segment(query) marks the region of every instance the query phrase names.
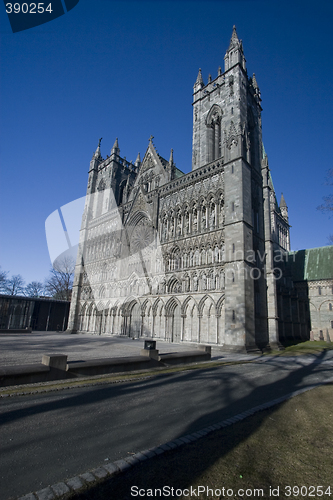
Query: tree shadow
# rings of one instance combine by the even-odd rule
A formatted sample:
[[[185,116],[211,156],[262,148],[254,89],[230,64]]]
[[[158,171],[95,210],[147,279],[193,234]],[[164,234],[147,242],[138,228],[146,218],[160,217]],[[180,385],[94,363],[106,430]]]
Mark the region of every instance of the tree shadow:
[[[141,463],[134,468],[120,475],[102,481],[80,494],[74,495],[72,500],[99,500],[107,498],[117,498],[117,500],[129,500],[134,497],[131,493],[131,486],[136,486],[135,492],[141,490],[140,498],[151,498],[154,490],[160,491],[165,484],[180,490],[185,490],[196,484],[198,479],[221,458],[228,454],[255,433],[276,410],[275,407],[268,410],[261,412],[254,418],[243,421],[241,425],[234,424],[220,431],[216,431],[201,440],[183,446],[175,451],[167,452],[150,460]],[[300,365],[295,371],[288,374],[281,380],[254,388],[251,393],[242,399],[241,406],[245,405],[249,409],[255,406],[264,391],[271,395],[271,400],[301,389],[305,378],[322,370],[320,366],[325,359],[327,353],[325,351],[313,358],[311,363],[305,366]],[[190,423],[180,437],[204,427],[206,420],[201,418]],[[229,416],[239,414],[239,402],[231,402],[228,408]],[[264,476],[261,481],[263,485],[275,484],[270,477]],[[313,380],[307,384],[308,389],[322,384],[317,380]],[[220,417],[220,412],[213,412],[210,416],[215,419]],[[244,483],[238,479],[239,488],[244,487]],[[217,498],[204,495],[202,498]],[[234,468],[237,472],[237,463]],[[186,498],[181,495],[177,498]],[[268,486],[265,490],[267,496]],[[203,451],[202,446],[207,447]],[[273,359],[270,363],[275,364]]]
[[[326,351],[308,360],[298,359],[290,372],[291,361],[281,358],[241,365],[210,368],[158,375],[151,379],[107,386],[71,390],[70,393],[61,392],[61,399],[50,400],[50,395],[42,396],[23,409],[16,409],[3,412],[1,416],[1,422],[4,428],[22,420],[35,417],[47,419],[50,412],[64,412],[69,418],[81,415],[87,415],[90,426],[85,437],[88,443],[74,442],[78,445],[77,453],[89,453],[87,447],[95,441],[112,442],[112,448],[126,450],[122,455],[110,459],[114,460],[124,457],[127,452],[135,452],[160,445],[168,441],[195,432],[266,402],[290,393],[306,386],[313,387],[330,374],[331,367],[325,364]],[[113,403],[117,408],[117,414],[109,416],[110,427],[118,425],[121,431],[109,438],[103,429],[98,427],[99,417],[93,418],[94,412],[105,400]],[[186,485],[215,462],[217,458],[216,453],[198,461],[195,470],[188,470],[179,486]],[[218,451],[218,457],[222,456],[245,439],[261,425],[262,420],[258,420],[256,428],[251,427],[242,437],[237,436],[232,439]],[[126,444],[121,429],[128,425],[127,421],[132,413],[143,409],[147,417],[136,421]],[[89,489],[87,498],[99,498],[98,487]],[[61,439],[54,430],[54,436],[50,429],[48,437],[52,449],[52,439]],[[130,407],[121,411],[124,400],[131,400]],[[32,435],[27,438],[27,445],[33,444],[35,437]],[[3,457],[10,450],[10,446],[3,446]],[[166,479],[171,471],[164,470],[161,477]],[[205,386],[205,391],[197,390],[203,382]],[[184,412],[177,411],[185,406],[189,408]],[[107,498],[116,498],[120,500],[120,497],[108,496]],[[142,484],[147,480],[143,475]],[[77,473],[86,472],[79,469]],[[32,463],[31,467],[39,467]]]

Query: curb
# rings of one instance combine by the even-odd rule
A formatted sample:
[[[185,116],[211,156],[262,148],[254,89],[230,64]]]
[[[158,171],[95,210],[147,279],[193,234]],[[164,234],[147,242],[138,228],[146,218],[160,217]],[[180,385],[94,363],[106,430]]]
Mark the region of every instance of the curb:
[[[0,387],[0,399],[9,397],[31,395],[51,392],[55,392],[68,389],[84,388],[92,386],[111,384],[116,384],[146,380],[158,376],[162,376],[171,373],[199,369],[213,368],[216,366],[208,366],[208,362],[196,362],[165,367],[153,368],[149,370],[135,370],[128,372],[111,373],[70,379],[57,380]],[[228,365],[255,363],[257,360],[251,360],[229,361],[220,361],[213,360],[212,363],[218,363],[219,366]],[[122,377],[124,376],[129,378],[117,378],[117,376]],[[202,363],[207,363],[207,366],[202,366]],[[20,392],[9,392],[16,390]]]
[[[195,432],[175,439],[164,444],[156,447],[138,452],[128,457],[107,464],[77,476],[70,478],[63,482],[56,483],[41,490],[16,498],[16,500],[55,500],[63,498],[64,495],[75,492],[86,486],[90,486],[99,480],[119,474],[133,467],[139,463],[173,449],[176,449],[184,445],[197,440],[215,431],[232,425],[258,412],[265,410],[303,393],[316,388],[333,382],[333,378],[309,387],[303,388],[252,408],[241,413]]]

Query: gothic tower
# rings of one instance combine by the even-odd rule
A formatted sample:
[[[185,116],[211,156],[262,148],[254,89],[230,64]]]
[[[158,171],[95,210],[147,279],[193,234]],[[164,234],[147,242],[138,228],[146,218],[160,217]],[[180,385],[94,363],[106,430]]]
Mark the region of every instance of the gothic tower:
[[[224,227],[225,249],[225,344],[237,347],[245,346],[248,350],[256,345],[267,344],[268,337],[266,285],[265,280],[265,245],[263,199],[263,183],[261,169],[261,161],[263,154],[261,123],[261,101],[259,88],[255,76],[248,78],[242,42],[238,37],[234,25],[230,43],[224,58],[224,73],[219,67],[217,76],[213,81],[210,75],[205,86],[200,69],[194,86],[193,101],[193,141],[192,170],[198,169],[205,165],[217,162],[224,163],[224,202],[225,212]]]

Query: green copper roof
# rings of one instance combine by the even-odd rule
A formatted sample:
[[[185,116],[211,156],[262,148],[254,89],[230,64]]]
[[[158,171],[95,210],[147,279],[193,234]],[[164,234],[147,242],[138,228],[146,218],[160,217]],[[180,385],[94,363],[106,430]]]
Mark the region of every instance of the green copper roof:
[[[175,170],[175,179],[179,179],[178,178],[183,176],[184,175],[185,175],[181,170],[176,167]]]
[[[333,245],[310,249],[302,250],[294,252],[290,252],[288,260],[291,265],[292,277],[294,281],[300,281],[307,280],[311,281],[316,280],[333,279]]]

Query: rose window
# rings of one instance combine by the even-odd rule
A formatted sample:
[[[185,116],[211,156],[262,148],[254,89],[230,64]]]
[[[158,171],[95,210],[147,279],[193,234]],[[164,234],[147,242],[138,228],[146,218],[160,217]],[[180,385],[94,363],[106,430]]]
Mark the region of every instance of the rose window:
[[[132,232],[130,244],[131,248],[131,253],[135,253],[149,246],[153,242],[154,238],[154,231],[152,227],[147,225],[137,225]]]

